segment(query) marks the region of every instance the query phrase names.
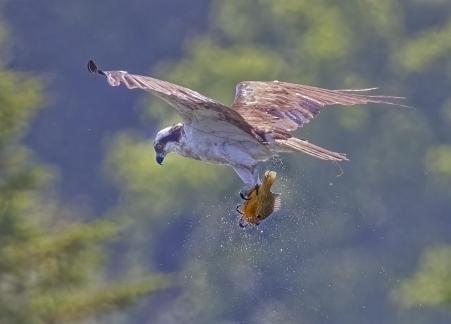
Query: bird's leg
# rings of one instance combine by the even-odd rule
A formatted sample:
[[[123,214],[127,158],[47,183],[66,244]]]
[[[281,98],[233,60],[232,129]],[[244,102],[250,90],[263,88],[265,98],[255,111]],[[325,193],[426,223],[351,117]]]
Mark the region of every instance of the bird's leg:
[[[258,172],[257,166],[254,166],[253,171],[252,169],[253,174],[256,184],[254,187],[256,191],[256,195],[258,195],[258,193],[261,183],[262,183]]]
[[[249,194],[256,188],[254,187],[259,185],[259,179],[257,170],[256,165],[247,166],[245,165],[241,165],[237,166],[233,166],[234,170],[245,184],[245,187],[240,190],[240,197],[245,200],[249,200]]]

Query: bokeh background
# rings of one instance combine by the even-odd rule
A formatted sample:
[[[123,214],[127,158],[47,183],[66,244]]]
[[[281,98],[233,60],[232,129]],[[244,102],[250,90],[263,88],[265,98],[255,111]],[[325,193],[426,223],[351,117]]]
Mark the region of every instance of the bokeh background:
[[[346,1],[268,0],[151,0],[107,1],[1,0],[0,11],[0,323],[451,323],[451,2],[447,0],[350,0]],[[407,96],[410,109],[376,106],[329,109],[297,135],[325,147],[348,153],[352,161],[341,164],[343,175],[337,165],[301,155],[284,156],[263,166],[280,172],[275,190],[283,194],[283,209],[256,228],[239,229],[234,211],[241,183],[231,169],[169,156],[163,168],[155,163],[152,141],[158,129],[179,120],[170,107],[142,92],[108,87],[104,80],[88,74],[85,64],[92,57],[105,69],[122,69],[141,74],[149,74],[187,86],[228,104],[232,103],[235,83],[242,80],[283,80],[332,88],[380,87],[383,94]]]

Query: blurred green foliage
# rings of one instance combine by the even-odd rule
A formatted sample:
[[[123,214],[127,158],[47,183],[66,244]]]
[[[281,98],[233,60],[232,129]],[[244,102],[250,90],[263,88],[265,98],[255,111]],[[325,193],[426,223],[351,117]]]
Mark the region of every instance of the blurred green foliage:
[[[451,52],[451,23],[432,30],[428,30],[421,33],[413,39],[408,41],[400,50],[398,60],[399,64],[408,72],[420,72],[429,68],[429,65],[439,61],[447,60],[450,52]]]
[[[420,268],[416,274],[402,283],[398,289],[394,291],[394,295],[404,306],[413,307],[413,306],[420,307],[447,305],[451,304],[451,248],[448,246],[432,247],[426,251],[420,260]]]
[[[108,251],[106,244],[113,241],[120,230],[120,226],[112,222],[100,221],[89,223],[73,223],[78,212],[63,206],[58,202],[53,185],[55,174],[51,168],[41,165],[35,160],[31,151],[21,143],[22,136],[26,131],[43,100],[42,80],[30,75],[9,70],[5,64],[0,61],[0,322],[9,324],[18,323],[62,323],[75,320],[91,318],[96,315],[121,309],[156,291],[168,287],[170,283],[169,278],[162,276],[143,276],[138,280],[130,281],[128,277],[120,278],[120,282],[110,282],[100,275],[105,268],[105,255]]]
[[[320,145],[350,154],[351,162],[341,164],[344,174],[335,166],[303,155],[283,156],[284,164],[276,158],[265,167],[280,171],[276,189],[283,194],[283,209],[256,228],[240,231],[234,211],[241,183],[231,169],[221,166],[205,164],[170,155],[162,168],[156,164],[151,142],[136,130],[126,130],[112,139],[105,163],[106,173],[121,195],[102,222],[76,222],[85,212],[60,204],[55,190],[56,170],[37,162],[32,151],[22,144],[22,136],[45,101],[42,78],[9,70],[4,59],[0,60],[0,323],[37,323],[92,322],[113,323],[450,323],[450,255],[449,238],[451,206],[451,41],[451,2],[447,0],[351,0],[347,1],[267,0],[213,0],[206,33],[188,41],[184,57],[172,62],[163,62],[152,72],[161,78],[185,85],[230,105],[235,84],[240,80],[283,80],[334,88],[381,87],[380,93],[406,96],[412,108],[376,107],[331,108],[298,134]],[[55,47],[75,44],[91,54],[94,41],[112,65],[113,53],[123,58],[123,65],[136,64],[138,51],[147,55],[147,51],[130,45],[146,42],[142,35],[158,35],[168,47],[154,47],[152,55],[169,52],[180,38],[178,18],[153,16],[148,9],[155,4],[146,1],[112,2],[111,7],[132,6],[131,15],[117,15],[117,10],[105,10],[105,3],[45,1],[50,11],[36,12],[49,20],[47,35],[62,37],[49,39],[53,44],[40,54],[54,71],[80,58],[77,51],[54,57]],[[170,107],[152,98],[142,113],[143,121],[163,127],[181,120]],[[122,311],[152,293],[170,286],[175,279],[179,287],[154,303],[142,303],[130,313]],[[159,30],[143,33],[143,19],[134,19],[141,11],[149,11],[149,18],[159,21]],[[0,27],[0,53],[8,52],[6,29]],[[149,274],[149,269],[159,272],[179,271],[177,278]],[[85,96],[90,87],[78,82],[76,96]],[[53,33],[55,21],[65,21],[63,33]],[[72,74],[58,77],[76,83],[82,78]],[[79,30],[93,32],[94,37],[88,37]],[[73,88],[72,83],[59,82],[65,87]]]
[[[438,145],[431,148],[427,153],[425,160],[425,164],[426,172],[428,172],[435,182],[441,185],[441,189],[447,190],[451,190],[451,145]]]
[[[232,103],[234,85],[241,80],[283,80],[332,88],[356,88],[380,86],[383,94],[407,96],[413,108],[374,107],[336,108],[323,112],[319,119],[300,132],[314,143],[349,153],[352,161],[342,165],[345,174],[338,178],[336,166],[300,155],[283,157],[287,162],[272,161],[268,167],[281,171],[278,186],[283,195],[284,209],[256,229],[241,232],[236,225],[236,218],[232,212],[240,184],[233,171],[221,166],[208,165],[168,155],[162,168],[155,164],[152,146],[144,137],[131,131],[120,134],[112,144],[106,163],[107,169],[123,198],[112,214],[129,215],[128,260],[138,263],[145,256],[158,254],[161,242],[171,246],[173,239],[166,235],[177,223],[189,224],[187,238],[173,248],[177,250],[172,257],[181,259],[182,291],[154,320],[158,323],[218,323],[223,321],[253,323],[363,323],[413,323],[436,322],[443,318],[439,313],[410,311],[392,306],[421,304],[450,303],[443,290],[432,288],[448,281],[449,252],[439,252],[420,261],[419,273],[398,288],[399,280],[411,275],[414,269],[405,267],[406,259],[412,263],[424,247],[445,240],[448,234],[442,222],[449,222],[451,183],[450,118],[436,118],[449,115],[449,92],[439,90],[451,88],[450,1],[439,1],[353,0],[344,2],[291,0],[230,0],[213,2],[210,30],[188,44],[185,57],[175,62],[166,62],[154,70],[158,76],[194,89],[228,104]],[[153,98],[143,115],[162,127],[180,120],[170,107]],[[439,17],[448,12],[444,19],[415,19],[423,12]],[[394,288],[395,304],[387,306],[389,296]]]

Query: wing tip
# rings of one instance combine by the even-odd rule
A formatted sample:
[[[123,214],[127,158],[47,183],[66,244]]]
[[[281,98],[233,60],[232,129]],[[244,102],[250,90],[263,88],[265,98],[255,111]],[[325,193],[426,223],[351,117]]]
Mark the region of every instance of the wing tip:
[[[94,61],[95,60],[90,59],[87,64],[88,71],[93,74],[105,75],[105,73],[100,69],[99,69],[97,65]]]

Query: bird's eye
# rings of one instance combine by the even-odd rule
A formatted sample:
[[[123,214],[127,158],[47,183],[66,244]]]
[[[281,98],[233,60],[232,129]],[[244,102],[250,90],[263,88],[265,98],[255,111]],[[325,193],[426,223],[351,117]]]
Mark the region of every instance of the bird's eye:
[[[156,144],[155,148],[157,151],[161,151],[163,149],[163,145],[161,143],[157,143],[159,144]]]

